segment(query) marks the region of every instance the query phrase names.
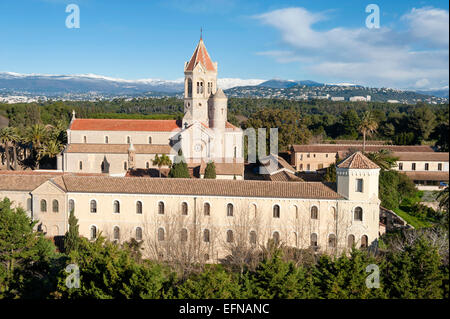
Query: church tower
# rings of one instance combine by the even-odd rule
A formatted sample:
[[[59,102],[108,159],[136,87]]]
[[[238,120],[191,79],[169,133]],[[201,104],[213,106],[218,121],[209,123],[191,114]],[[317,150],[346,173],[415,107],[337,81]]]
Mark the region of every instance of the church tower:
[[[184,104],[184,109],[183,126],[190,125],[195,121],[200,121],[209,127],[208,106],[208,101],[209,97],[217,92],[217,62],[213,63],[205,47],[202,37],[200,37],[200,40],[189,62],[185,63],[184,71],[185,77]]]

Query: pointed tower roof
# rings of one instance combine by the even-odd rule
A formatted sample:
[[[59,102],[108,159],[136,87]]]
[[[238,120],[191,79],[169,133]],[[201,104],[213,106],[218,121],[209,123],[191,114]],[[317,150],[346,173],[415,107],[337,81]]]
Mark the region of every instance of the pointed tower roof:
[[[374,163],[359,151],[354,153],[342,161],[337,165],[338,168],[357,169],[376,169],[380,167]]]
[[[193,71],[194,68],[200,63],[209,71],[216,71],[215,67],[209,55],[205,46],[202,38],[200,38],[200,40],[187,66],[185,70],[186,71]]]
[[[213,99],[227,99],[227,97],[221,88],[220,87],[214,95],[213,94]]]

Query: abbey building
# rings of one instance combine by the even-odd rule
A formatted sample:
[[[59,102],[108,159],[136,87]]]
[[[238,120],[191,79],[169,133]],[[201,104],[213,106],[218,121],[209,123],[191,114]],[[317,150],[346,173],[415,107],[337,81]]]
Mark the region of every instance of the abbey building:
[[[144,255],[153,258],[217,262],[233,253],[238,248],[257,249],[269,239],[300,249],[312,248],[316,251],[333,252],[376,245],[380,232],[380,201],[378,195],[378,180],[380,168],[360,152],[353,153],[337,165],[337,183],[333,185],[317,182],[306,182],[295,175],[295,169],[275,154],[267,157],[279,160],[274,169],[264,166],[270,180],[244,180],[243,131],[227,122],[227,99],[223,91],[217,87],[217,63],[213,63],[201,39],[191,58],[185,65],[184,117],[180,120],[146,120],[80,119],[74,114],[67,132],[69,143],[58,160],[58,171],[0,171],[0,200],[8,198],[14,207],[22,207],[46,236],[57,239],[68,231],[69,214],[73,211],[78,220],[80,235],[94,241],[101,234],[111,241],[123,243],[133,238],[143,243]],[[166,154],[173,159],[181,148],[189,167],[202,169],[211,160],[216,163],[217,179],[189,178],[156,178],[143,174],[140,178],[128,172],[155,169],[152,160],[156,154]]]
[[[217,87],[217,61],[213,63],[201,38],[191,58],[184,66],[185,81],[184,100],[184,116],[182,120],[137,120],[115,119],[80,119],[74,114],[67,132],[68,144],[58,159],[58,170],[65,172],[86,173],[100,173],[116,176],[123,176],[131,169],[149,169],[156,167],[151,163],[156,154],[167,154],[172,160],[180,148],[190,167],[202,169],[210,160],[216,164],[218,179],[243,179],[243,131],[227,121],[227,98],[222,89]]]

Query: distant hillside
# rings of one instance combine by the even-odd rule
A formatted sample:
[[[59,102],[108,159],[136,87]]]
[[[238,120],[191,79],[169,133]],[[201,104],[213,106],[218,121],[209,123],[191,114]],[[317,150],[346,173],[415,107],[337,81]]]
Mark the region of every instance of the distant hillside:
[[[231,97],[264,98],[276,98],[296,100],[317,99],[330,99],[333,97],[343,98],[345,100],[356,96],[365,97],[370,96],[372,101],[384,102],[388,101],[402,103],[415,103],[419,102],[436,103],[443,103],[448,102],[448,99],[432,96],[411,91],[405,91],[387,88],[371,88],[354,85],[349,86],[341,85],[328,85],[315,82],[307,84],[298,84],[290,85],[294,82],[280,81],[268,81],[256,86],[237,87],[226,90],[225,93]]]

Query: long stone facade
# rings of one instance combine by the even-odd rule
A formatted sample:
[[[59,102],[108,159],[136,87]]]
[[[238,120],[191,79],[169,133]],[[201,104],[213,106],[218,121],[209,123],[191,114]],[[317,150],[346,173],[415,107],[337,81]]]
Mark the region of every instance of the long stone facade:
[[[71,174],[49,175],[21,175],[16,173],[0,174],[0,198],[9,197],[14,205],[25,208],[32,218],[39,221],[38,228],[49,236],[63,236],[68,229],[68,214],[73,209],[79,221],[79,229],[82,236],[93,239],[101,233],[109,239],[123,242],[134,238],[143,242],[146,256],[164,257],[183,246],[200,252],[210,262],[216,262],[230,254],[234,245],[243,244],[258,247],[272,238],[289,246],[300,248],[312,248],[326,252],[347,249],[354,244],[358,247],[376,245],[379,233],[379,200],[377,194],[379,169],[359,152],[358,158],[350,158],[351,165],[339,167],[337,191],[322,183],[314,182],[283,182],[232,180],[168,179],[131,177],[83,176]],[[360,162],[372,164],[364,166]]]

